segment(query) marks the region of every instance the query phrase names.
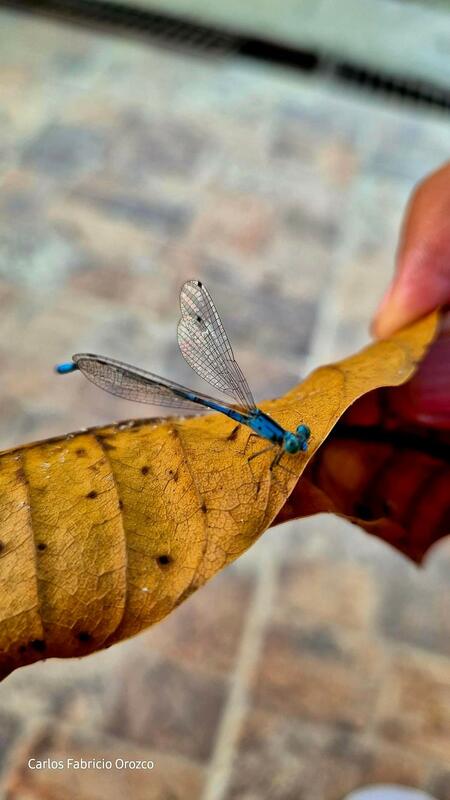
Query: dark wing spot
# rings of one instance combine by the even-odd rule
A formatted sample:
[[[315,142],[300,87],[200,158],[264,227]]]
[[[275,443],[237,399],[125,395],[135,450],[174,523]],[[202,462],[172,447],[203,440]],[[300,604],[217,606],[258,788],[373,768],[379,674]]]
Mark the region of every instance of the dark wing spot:
[[[121,510],[123,509],[123,505],[124,505],[122,500],[120,499],[119,498],[118,505],[119,509]]]
[[[147,475],[149,471],[149,467],[146,465],[145,465],[141,468],[141,472],[143,475]]]
[[[198,287],[202,287],[203,284],[202,283],[199,279],[197,282]]]
[[[197,322],[201,323],[202,322],[202,318],[199,316],[197,316]]]
[[[201,511],[204,513],[208,512],[207,511],[207,507],[205,502],[203,502],[201,506]]]
[[[5,547],[4,543],[0,541],[0,553],[4,552],[5,548]]]
[[[95,499],[98,495],[96,491],[95,490],[91,490],[86,496],[86,498],[91,499]]]
[[[43,542],[39,542],[41,543],[38,543],[37,548],[39,551],[45,551],[47,547],[47,544]]]
[[[75,452],[77,456],[81,457],[86,455],[86,451],[85,448],[77,448]]]

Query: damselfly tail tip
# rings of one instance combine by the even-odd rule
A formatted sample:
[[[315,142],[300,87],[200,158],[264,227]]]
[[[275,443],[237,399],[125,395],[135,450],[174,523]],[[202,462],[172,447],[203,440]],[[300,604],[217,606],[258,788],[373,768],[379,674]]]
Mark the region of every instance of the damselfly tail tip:
[[[67,362],[59,364],[55,366],[55,372],[59,374],[66,374],[74,371],[78,369],[77,364],[75,364],[72,360],[71,362]]]

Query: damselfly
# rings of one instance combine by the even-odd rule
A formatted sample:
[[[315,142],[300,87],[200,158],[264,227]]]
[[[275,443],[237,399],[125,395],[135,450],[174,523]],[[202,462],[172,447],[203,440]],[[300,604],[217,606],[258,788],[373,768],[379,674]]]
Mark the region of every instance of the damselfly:
[[[178,324],[178,341],[181,352],[188,364],[208,383],[233,399],[233,403],[222,401],[141,369],[108,357],[85,353],[73,355],[73,361],[58,365],[55,370],[62,375],[79,369],[88,380],[109,393],[133,401],[171,407],[190,408],[201,406],[220,412],[239,423],[246,425],[256,434],[270,442],[268,449],[277,448],[271,467],[278,463],[283,453],[293,454],[307,450],[307,442],[310,436],[310,428],[305,424],[300,424],[294,432],[287,431],[277,422],[257,407],[247,382],[235,358],[225,330],[209,293],[204,285],[198,280],[189,280],[183,286],[180,293],[181,318]]]

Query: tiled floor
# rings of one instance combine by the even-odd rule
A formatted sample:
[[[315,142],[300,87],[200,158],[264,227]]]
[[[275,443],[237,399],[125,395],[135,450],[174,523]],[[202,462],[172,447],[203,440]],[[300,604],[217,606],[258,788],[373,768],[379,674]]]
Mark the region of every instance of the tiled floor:
[[[402,212],[413,183],[448,157],[449,118],[374,103],[280,70],[271,71],[236,60],[205,61],[2,11],[0,63],[0,228],[0,291],[1,443],[3,447],[128,416],[146,416],[146,410],[100,393],[80,380],[53,376],[51,365],[79,350],[106,352],[185,382],[194,380],[176,348],[177,291],[184,278],[204,277],[217,299],[243,366],[259,398],[280,393],[314,365],[354,350],[368,340],[367,323],[392,271],[394,248]],[[349,789],[371,782],[399,782],[427,788],[439,800],[450,799],[450,544],[443,541],[420,571],[382,543],[333,518],[319,517],[273,529],[248,553],[148,633],[81,661],[48,661],[14,673],[0,688],[0,740],[3,789],[5,798],[137,798],[223,800],[340,800]],[[154,770],[30,770],[27,758],[66,758],[154,759]]]

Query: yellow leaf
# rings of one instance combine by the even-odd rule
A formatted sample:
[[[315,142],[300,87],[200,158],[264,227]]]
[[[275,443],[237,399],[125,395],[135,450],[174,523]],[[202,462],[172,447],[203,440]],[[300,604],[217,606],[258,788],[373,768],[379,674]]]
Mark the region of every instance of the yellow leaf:
[[[308,452],[285,456],[271,472],[272,452],[248,459],[266,446],[266,442],[221,414],[200,417],[138,420],[85,431],[0,453],[0,674],[5,675],[18,666],[51,656],[81,656],[133,635],[162,618],[212,576],[246,550],[279,514],[307,465],[346,409],[364,394],[383,386],[397,386],[409,379],[436,333],[438,315],[434,314],[339,363],[320,368],[284,396],[260,406],[290,431],[303,421],[312,429]]]

